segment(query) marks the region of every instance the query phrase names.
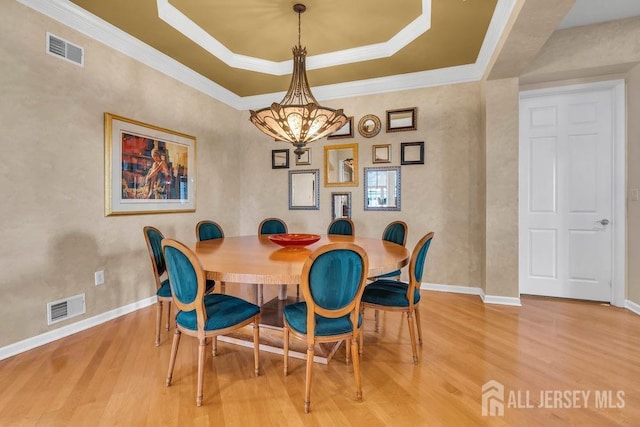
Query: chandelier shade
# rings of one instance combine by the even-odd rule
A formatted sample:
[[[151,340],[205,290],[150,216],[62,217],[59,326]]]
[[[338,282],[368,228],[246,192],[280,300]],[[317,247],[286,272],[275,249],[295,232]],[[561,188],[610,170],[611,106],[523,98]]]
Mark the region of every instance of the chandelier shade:
[[[306,49],[300,45],[300,14],[306,10],[305,5],[297,4],[293,6],[299,18],[298,39],[298,45],[293,47],[293,69],[292,78],[289,89],[280,103],[274,103],[270,106],[256,111],[250,110],[250,121],[262,132],[278,140],[289,142],[296,148],[294,152],[297,156],[301,155],[306,144],[326,136],[338,130],[345,125],[348,120],[342,109],[334,109],[319,105],[309,87],[306,74]]]

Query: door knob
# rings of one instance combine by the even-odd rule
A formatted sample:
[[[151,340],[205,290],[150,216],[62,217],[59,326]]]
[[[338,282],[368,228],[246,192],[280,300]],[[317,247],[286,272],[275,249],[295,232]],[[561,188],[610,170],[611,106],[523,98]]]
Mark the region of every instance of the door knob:
[[[601,224],[603,226],[605,226],[609,224],[609,220],[607,219],[603,219],[599,221],[595,221]]]

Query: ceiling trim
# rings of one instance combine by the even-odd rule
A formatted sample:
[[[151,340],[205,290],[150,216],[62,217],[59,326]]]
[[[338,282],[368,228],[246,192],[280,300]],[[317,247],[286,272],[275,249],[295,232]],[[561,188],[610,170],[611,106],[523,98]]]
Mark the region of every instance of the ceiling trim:
[[[19,2],[154,69],[238,110],[260,108],[282,98],[284,92],[245,97],[241,97],[199,74],[157,50],[67,0],[16,0]],[[331,85],[313,87],[314,95],[318,101],[368,95],[480,80],[492,56],[517,0],[498,0],[493,16],[476,62],[468,65],[380,78],[356,81]],[[90,52],[85,51],[85,61],[91,61]]]
[[[203,29],[166,0],[156,0],[159,18],[229,66],[235,68],[273,75],[286,75],[291,73],[292,67],[292,60],[277,62],[235,53]],[[324,68],[388,57],[394,54],[430,29],[431,25],[431,0],[422,0],[422,14],[385,42],[311,56],[307,56],[306,65],[307,70]]]

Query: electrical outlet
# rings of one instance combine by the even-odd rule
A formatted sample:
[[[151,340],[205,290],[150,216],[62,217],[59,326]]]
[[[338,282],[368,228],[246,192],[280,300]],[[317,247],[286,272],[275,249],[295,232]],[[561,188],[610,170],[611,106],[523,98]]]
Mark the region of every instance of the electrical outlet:
[[[104,275],[104,271],[102,270],[95,272],[95,286],[103,285],[105,281]]]

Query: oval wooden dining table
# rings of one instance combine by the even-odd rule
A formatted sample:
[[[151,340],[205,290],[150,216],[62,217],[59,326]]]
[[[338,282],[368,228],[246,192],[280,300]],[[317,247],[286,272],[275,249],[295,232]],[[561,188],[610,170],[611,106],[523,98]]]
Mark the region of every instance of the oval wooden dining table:
[[[320,235],[320,241],[304,247],[282,247],[270,241],[267,234],[248,236],[226,237],[193,243],[191,247],[207,273],[207,278],[218,281],[242,283],[256,283],[278,285],[284,284],[291,285],[299,284],[302,267],[309,255],[316,249],[323,245],[334,242],[350,242],[362,247],[367,254],[369,262],[369,277],[400,269],[407,264],[410,256],[408,250],[403,246],[377,238],[337,235]]]
[[[408,250],[403,246],[377,238],[337,235],[320,235],[320,240],[305,247],[282,247],[268,239],[268,235],[254,235],[227,237],[197,242],[190,245],[207,274],[207,278],[220,282],[231,283],[275,285],[299,285],[303,264],[314,250],[326,244],[334,242],[350,242],[362,247],[367,254],[369,262],[368,278],[374,276],[397,270],[407,265],[410,255]],[[282,354],[282,308],[287,304],[298,300],[281,296],[261,305],[261,350]],[[336,345],[322,345],[317,348],[315,362],[328,363],[340,344]],[[219,337],[219,340],[252,347],[250,331]],[[302,346],[298,349],[293,339],[290,346],[291,357],[305,358],[306,347]]]

